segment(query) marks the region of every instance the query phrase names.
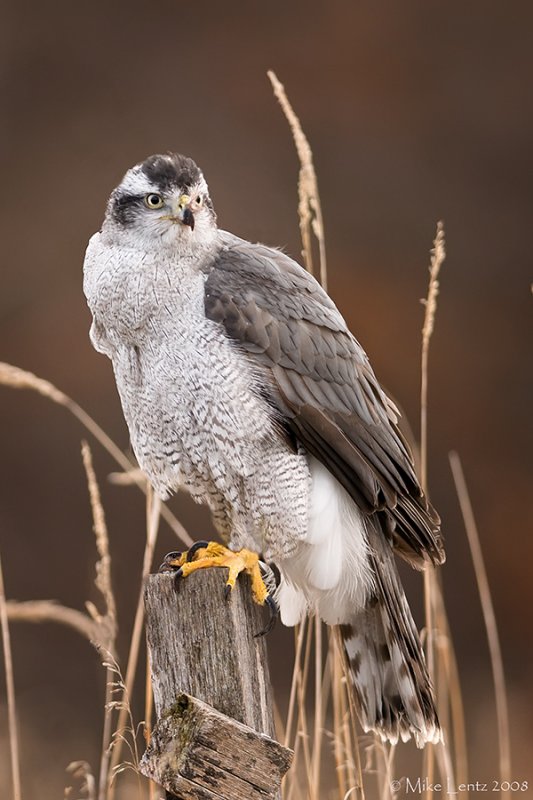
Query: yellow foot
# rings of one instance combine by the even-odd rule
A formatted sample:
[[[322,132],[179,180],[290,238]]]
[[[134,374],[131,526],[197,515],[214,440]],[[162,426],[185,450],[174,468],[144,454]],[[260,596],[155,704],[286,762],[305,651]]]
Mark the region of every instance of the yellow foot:
[[[225,596],[229,597],[239,575],[244,572],[250,576],[253,600],[260,605],[267,605],[270,612],[270,618],[266,628],[256,635],[261,636],[270,631],[274,624],[278,613],[277,605],[271,593],[275,587],[275,581],[273,571],[265,563],[261,562],[257,553],[244,549],[235,552],[216,542],[199,541],[193,544],[189,550],[184,552],[172,552],[166,555],[159,571],[174,572],[174,578],[176,583],[199,569],[215,567],[224,567],[228,569],[228,576],[225,589]]]

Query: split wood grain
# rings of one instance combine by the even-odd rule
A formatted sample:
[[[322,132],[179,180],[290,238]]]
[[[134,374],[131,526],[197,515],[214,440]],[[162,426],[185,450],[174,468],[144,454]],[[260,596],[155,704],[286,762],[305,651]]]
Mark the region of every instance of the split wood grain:
[[[148,577],[145,592],[146,626],[155,707],[158,719],[148,748],[141,762],[141,771],[166,789],[167,796],[187,800],[268,800],[280,797],[281,778],[291,764],[292,752],[275,741],[272,708],[272,698],[265,637],[253,638],[266,624],[268,613],[252,602],[248,578],[240,579],[228,600],[224,598],[225,570],[210,569],[196,572],[182,581],[177,592],[171,575],[159,574]]]

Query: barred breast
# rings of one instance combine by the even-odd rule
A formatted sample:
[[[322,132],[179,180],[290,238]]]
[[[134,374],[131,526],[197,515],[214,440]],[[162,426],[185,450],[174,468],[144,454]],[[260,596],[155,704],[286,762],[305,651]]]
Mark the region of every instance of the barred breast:
[[[118,247],[92,240],[85,275],[85,289],[93,315],[91,335],[94,346],[111,358],[116,381],[135,456],[162,498],[184,487],[196,501],[208,504],[214,513],[215,521],[232,546],[248,546],[273,556],[289,555],[306,535],[310,479],[306,455],[291,450],[262,391],[262,374],[254,371],[248,358],[228,339],[220,325],[205,318],[204,310],[204,273],[187,265]]]

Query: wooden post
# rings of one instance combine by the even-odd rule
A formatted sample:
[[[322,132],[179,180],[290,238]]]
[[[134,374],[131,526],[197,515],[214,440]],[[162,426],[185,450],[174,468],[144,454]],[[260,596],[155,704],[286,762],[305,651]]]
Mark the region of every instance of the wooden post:
[[[145,591],[146,627],[157,721],[149,745],[140,765],[141,772],[165,788],[169,797],[187,800],[273,800],[280,797],[281,779],[290,765],[292,752],[275,741],[265,637],[253,638],[265,625],[267,612],[252,602],[248,578],[240,578],[230,597],[224,598],[225,570],[210,569],[199,571],[181,581],[177,592],[170,574],[149,575]]]

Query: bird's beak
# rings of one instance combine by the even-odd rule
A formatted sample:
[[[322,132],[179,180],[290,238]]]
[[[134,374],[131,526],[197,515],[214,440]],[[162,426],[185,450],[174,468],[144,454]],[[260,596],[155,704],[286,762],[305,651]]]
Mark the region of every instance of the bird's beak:
[[[179,197],[176,212],[176,216],[181,222],[183,224],[190,227],[191,231],[194,230],[195,220],[192,210],[190,208],[191,198],[188,194],[184,194]]]

